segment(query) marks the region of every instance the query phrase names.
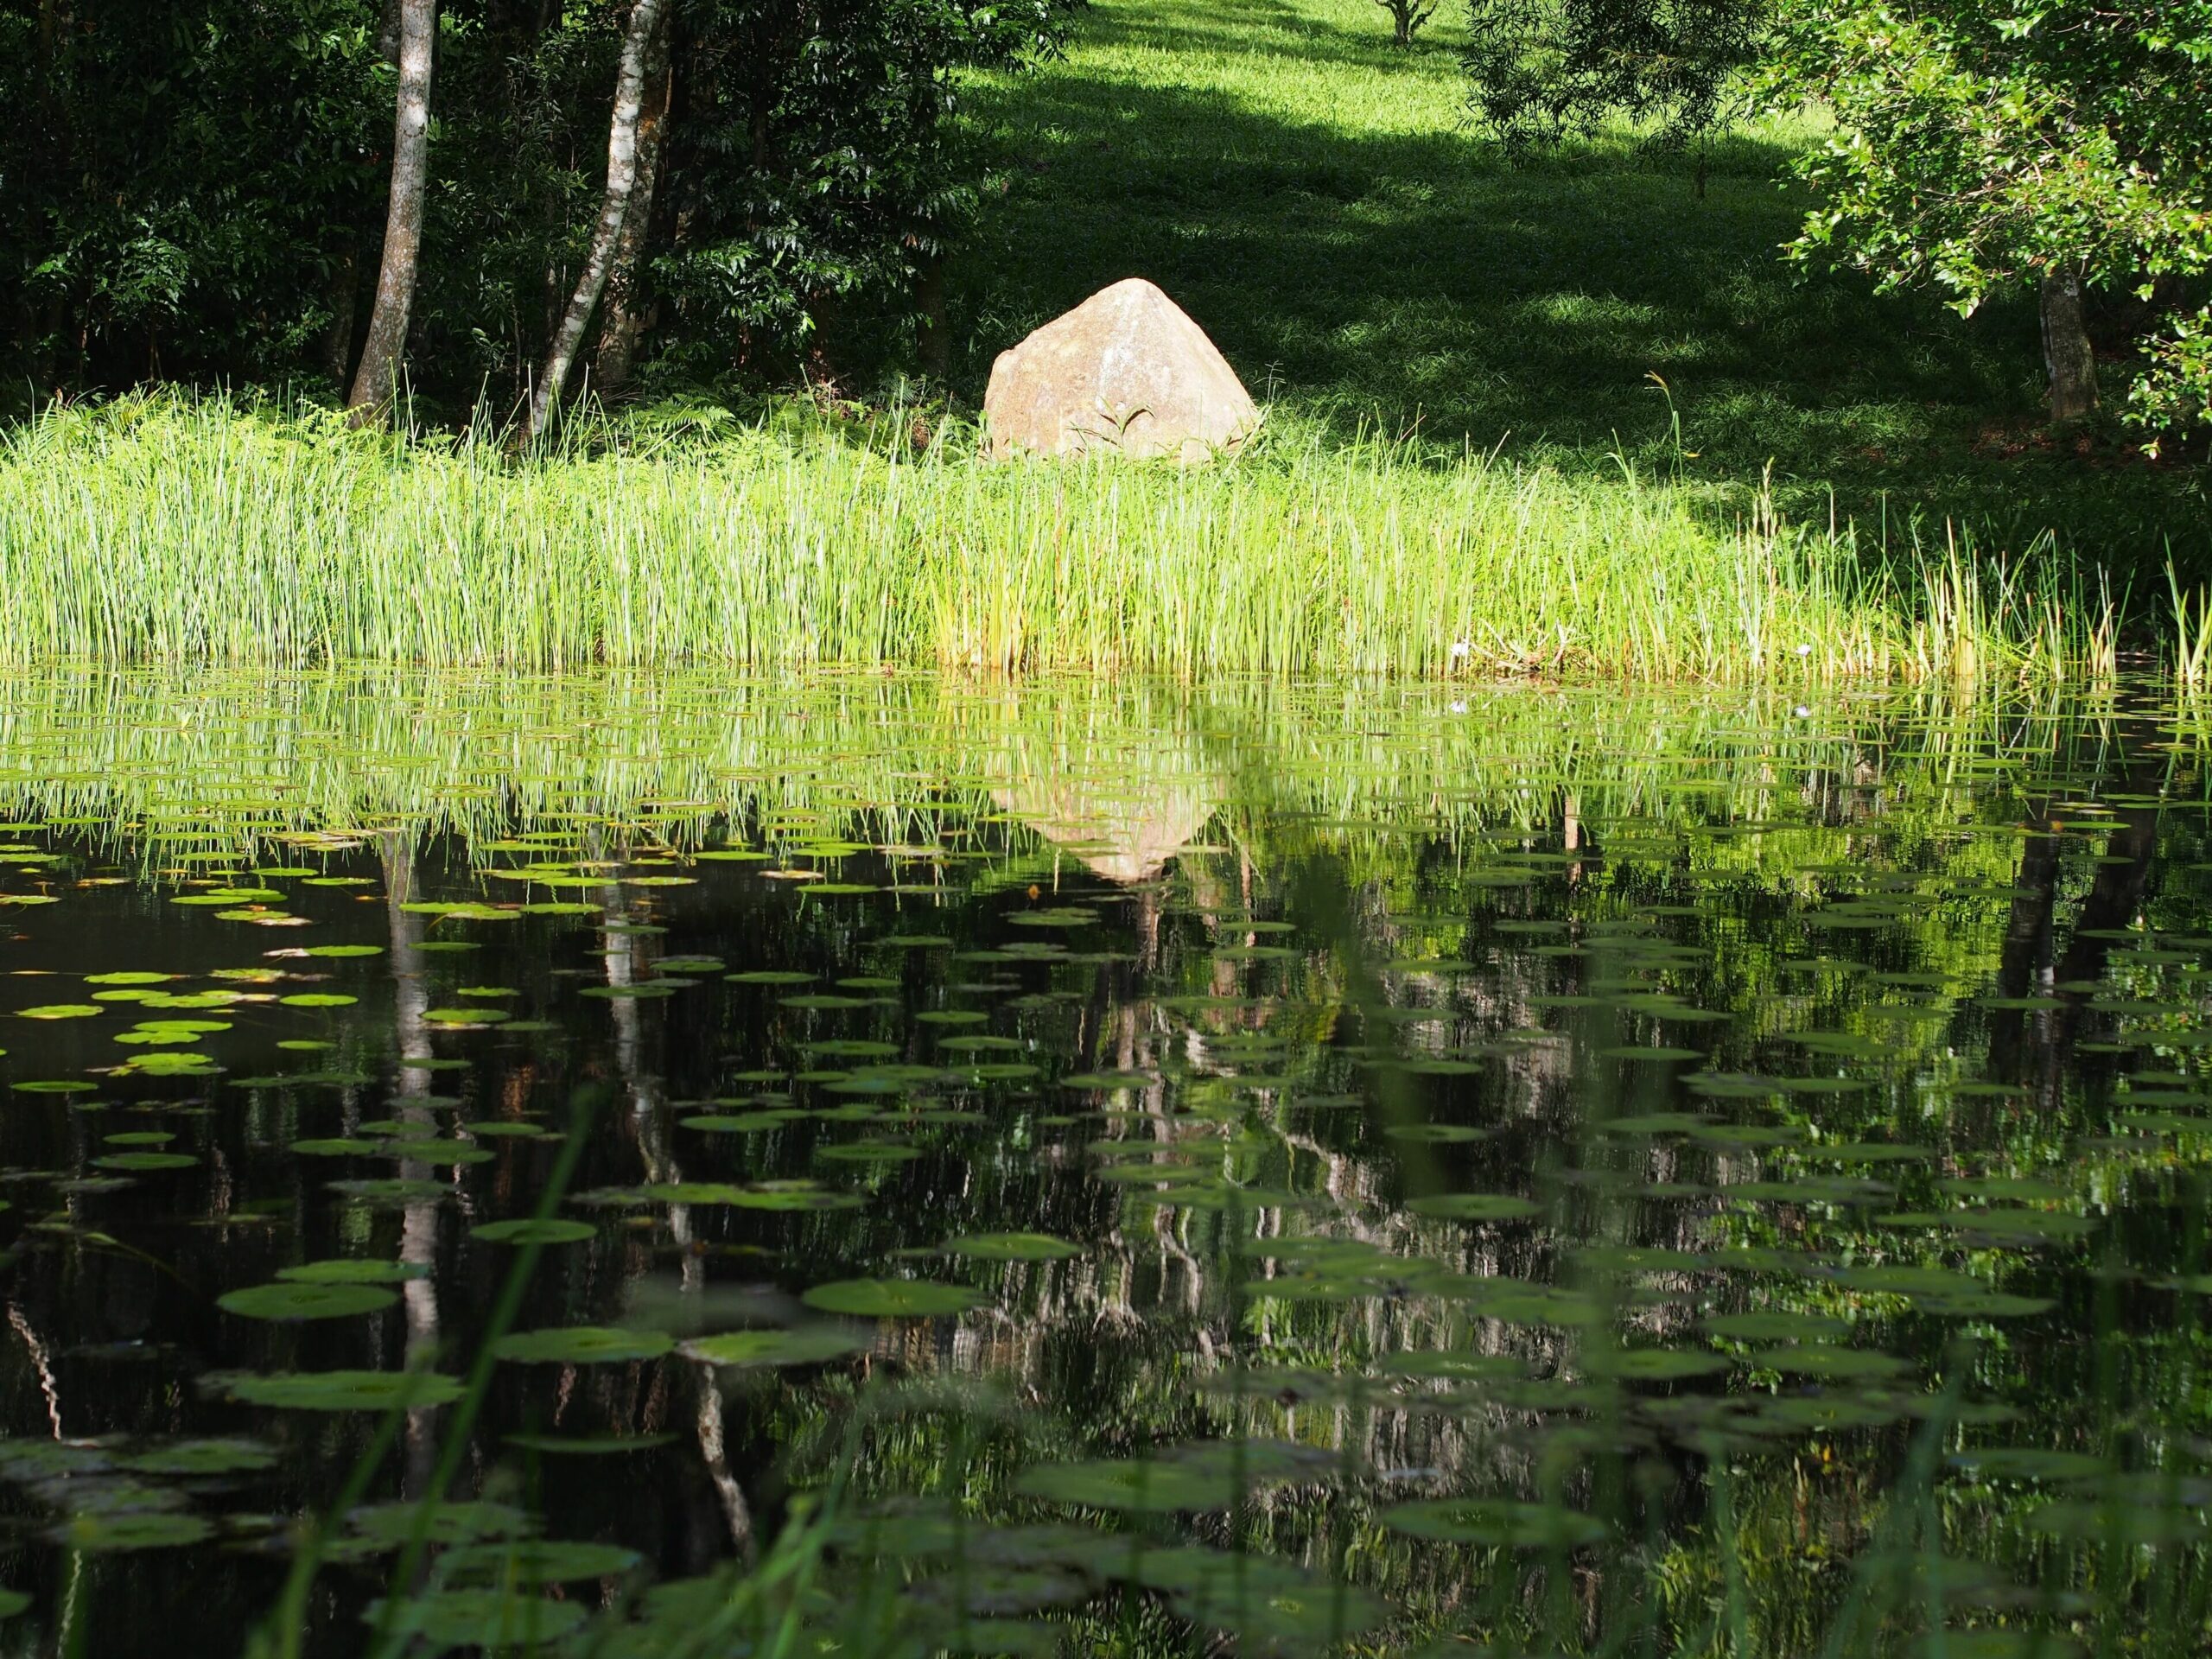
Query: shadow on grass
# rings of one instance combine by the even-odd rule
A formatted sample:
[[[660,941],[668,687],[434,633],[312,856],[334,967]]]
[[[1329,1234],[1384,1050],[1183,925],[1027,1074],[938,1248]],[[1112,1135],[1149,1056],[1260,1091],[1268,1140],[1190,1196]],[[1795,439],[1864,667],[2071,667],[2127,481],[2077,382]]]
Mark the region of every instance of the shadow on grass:
[[[2031,308],[2000,305],[1965,321],[1925,296],[1876,296],[1864,279],[1798,274],[1778,257],[1805,210],[1803,193],[1784,184],[1788,143],[1741,136],[1713,147],[1700,195],[1697,157],[1593,143],[1513,166],[1460,122],[1409,123],[1392,88],[1433,108],[1456,96],[1456,53],[1448,39],[1402,50],[1338,24],[1339,12],[1278,0],[1225,0],[1200,12],[1126,0],[1094,11],[1070,60],[978,100],[1009,186],[957,276],[956,335],[972,343],[962,389],[979,398],[993,353],[1108,283],[1134,274],[1156,280],[1207,328],[1255,390],[1339,442],[1364,429],[1419,434],[1441,453],[1491,449],[1583,475],[1663,474],[1715,486],[1715,511],[1738,512],[1770,464],[1785,506],[1801,517],[1837,513],[1874,531],[1955,518],[1992,544],[2017,548],[2044,529],[2133,562],[2205,537],[2188,478],[2089,464],[2039,444],[2039,351]],[[1317,119],[1285,114],[1313,102],[1302,74],[1344,94]]]

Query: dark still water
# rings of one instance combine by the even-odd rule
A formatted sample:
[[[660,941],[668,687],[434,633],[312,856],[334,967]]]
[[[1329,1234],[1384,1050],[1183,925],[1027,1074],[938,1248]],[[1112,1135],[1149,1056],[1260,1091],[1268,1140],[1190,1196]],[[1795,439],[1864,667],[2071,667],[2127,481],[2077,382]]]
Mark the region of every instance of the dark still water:
[[[1028,1654],[2197,1654],[2207,1643],[2208,1384],[2208,728],[2149,692],[2082,704],[1341,688],[991,687],[870,677],[768,685],[328,676],[290,680],[27,679],[0,689],[1,1574],[4,1653],[209,1655],[493,1649],[611,1656]]]

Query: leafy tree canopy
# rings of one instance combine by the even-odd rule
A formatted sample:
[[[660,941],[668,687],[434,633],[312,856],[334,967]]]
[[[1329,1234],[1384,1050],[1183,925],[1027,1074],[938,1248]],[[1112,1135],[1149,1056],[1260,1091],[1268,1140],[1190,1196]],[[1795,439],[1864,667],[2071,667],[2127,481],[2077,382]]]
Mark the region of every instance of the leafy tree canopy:
[[[2156,304],[2142,372],[2131,391],[2131,413],[2145,425],[2212,420],[2212,321],[2201,283],[2212,254],[2212,0],[1783,0],[1770,86],[1779,99],[1820,99],[1834,114],[1834,130],[1800,168],[1821,195],[1792,253],[1871,271],[1890,286],[1927,282],[1948,290],[1961,312],[1971,312],[1993,293],[2064,272]]]
[[[1745,69],[1758,58],[1770,18],[1772,0],[1471,0],[1467,67],[1473,83],[1473,107],[1479,120],[1510,147],[1551,141],[1622,118],[1649,124],[1658,143],[1677,145],[1712,130],[1727,118]]]

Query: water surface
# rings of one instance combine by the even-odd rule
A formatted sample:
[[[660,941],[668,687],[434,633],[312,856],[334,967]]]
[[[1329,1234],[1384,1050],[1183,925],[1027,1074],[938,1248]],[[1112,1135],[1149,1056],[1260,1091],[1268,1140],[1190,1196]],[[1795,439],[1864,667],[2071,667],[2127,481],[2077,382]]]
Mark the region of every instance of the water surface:
[[[858,677],[792,684],[334,676],[296,679],[26,678],[0,691],[1,1295],[0,1581],[21,1592],[5,1651],[232,1653],[276,1602],[310,1522],[323,1520],[304,1650],[349,1654],[385,1639],[582,1652],[2194,1652],[2205,1630],[2207,975],[2206,726],[2148,692],[2060,703],[1389,688],[1001,687]]]

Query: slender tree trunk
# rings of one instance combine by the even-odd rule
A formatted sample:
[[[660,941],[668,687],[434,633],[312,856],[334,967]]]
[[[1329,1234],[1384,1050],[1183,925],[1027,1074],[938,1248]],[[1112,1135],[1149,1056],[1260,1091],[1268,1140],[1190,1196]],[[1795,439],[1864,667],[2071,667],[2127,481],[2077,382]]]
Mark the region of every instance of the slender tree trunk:
[[[69,155],[69,111],[65,109],[61,54],[69,23],[60,0],[40,0],[38,28],[33,57],[33,78],[39,105],[31,151],[36,173],[33,189],[51,193],[67,175]],[[34,307],[29,294],[19,285],[17,324],[24,367],[36,392],[59,396],[61,388],[54,383],[53,347],[66,329],[67,320],[64,300],[57,293],[41,312]]]
[[[328,296],[332,317],[326,334],[324,362],[334,381],[342,386],[353,359],[353,339],[357,309],[359,278],[357,251],[349,246],[342,255],[332,276]]]
[[[942,385],[950,379],[952,354],[943,253],[926,255],[917,283],[917,304],[922,318],[918,343],[920,365],[926,376]]]
[[[398,84],[387,219],[378,286],[363,353],[347,401],[356,425],[383,419],[391,400],[399,361],[404,353],[416,282],[427,175],[428,124],[435,25],[435,0],[399,0]]]
[[[593,370],[603,397],[624,390],[632,378],[639,350],[652,318],[641,304],[642,271],[651,234],[652,213],[671,96],[670,28],[664,22],[648,44],[645,99],[637,134],[637,175],[615,247]]]
[[[2049,397],[2052,421],[2062,425],[2074,423],[2093,414],[2100,404],[2094,358],[2083,320],[2081,270],[2076,265],[2053,271],[2043,279],[2040,289],[2043,340],[2050,379]]]
[[[611,123],[607,175],[603,203],[585,264],[554,339],[531,401],[524,439],[533,442],[541,435],[561,397],[594,312],[603,293],[635,188],[639,170],[639,144],[649,49],[665,13],[665,0],[634,0],[622,48]]]

